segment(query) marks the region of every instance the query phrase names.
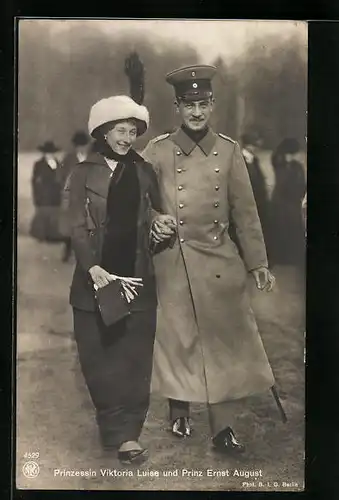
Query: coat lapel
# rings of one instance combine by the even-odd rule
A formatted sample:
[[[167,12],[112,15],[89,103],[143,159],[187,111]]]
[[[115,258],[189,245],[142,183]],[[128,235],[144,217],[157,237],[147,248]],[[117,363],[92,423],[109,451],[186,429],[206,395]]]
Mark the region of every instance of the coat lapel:
[[[87,178],[86,181],[86,188],[91,191],[103,198],[107,199],[110,182],[110,177],[111,179],[113,173],[107,164],[103,156],[97,153],[94,153],[89,156],[89,158],[82,163],[89,165]]]

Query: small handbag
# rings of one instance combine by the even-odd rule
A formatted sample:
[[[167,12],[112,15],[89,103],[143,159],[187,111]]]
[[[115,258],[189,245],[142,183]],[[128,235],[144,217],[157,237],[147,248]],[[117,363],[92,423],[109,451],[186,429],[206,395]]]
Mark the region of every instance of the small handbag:
[[[116,280],[112,281],[104,287],[95,289],[95,295],[99,310],[103,321],[106,326],[110,326],[116,323],[122,319],[130,315],[130,313],[120,280]]]

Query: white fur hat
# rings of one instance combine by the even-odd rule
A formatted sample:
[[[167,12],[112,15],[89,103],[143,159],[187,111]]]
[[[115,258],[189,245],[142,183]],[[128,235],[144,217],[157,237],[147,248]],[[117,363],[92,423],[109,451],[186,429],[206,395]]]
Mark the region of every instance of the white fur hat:
[[[88,126],[89,134],[93,136],[93,131],[100,126],[112,121],[128,119],[134,118],[144,123],[145,126],[142,131],[138,126],[138,135],[140,135],[146,131],[149,125],[149,112],[145,106],[137,104],[133,99],[128,96],[123,95],[119,95],[102,99],[93,105],[90,111]]]

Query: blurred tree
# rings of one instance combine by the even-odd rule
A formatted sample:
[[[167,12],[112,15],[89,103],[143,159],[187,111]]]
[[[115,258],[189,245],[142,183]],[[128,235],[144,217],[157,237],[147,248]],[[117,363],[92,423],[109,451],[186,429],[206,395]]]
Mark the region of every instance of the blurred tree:
[[[49,21],[25,20],[19,22],[19,68],[18,91],[19,119],[19,148],[31,149],[46,139],[53,139],[66,149],[75,129],[86,128],[90,107],[101,98],[120,93],[129,94],[129,82],[125,72],[125,58],[136,50],[144,65],[145,75],[144,103],[149,109],[151,117],[150,129],[139,141],[140,148],[152,137],[172,129],[178,123],[173,104],[174,100],[173,88],[164,81],[166,73],[181,66],[199,63],[199,58],[194,48],[184,44],[170,43],[158,38],[146,38],[133,32],[108,37],[92,23],[86,26],[71,26],[60,34],[54,34],[50,28]],[[264,138],[267,147],[274,147],[282,138],[294,136],[303,143],[306,132],[307,86],[307,50],[298,39],[292,38],[285,40],[273,36],[256,40],[231,64],[227,64],[221,57],[213,62],[219,70],[214,80],[216,107],[213,116],[213,126],[219,131],[237,139],[246,128],[254,129]]]
[[[150,130],[139,140],[141,148],[152,136],[163,133],[167,129],[173,127],[174,118],[173,105],[174,98],[172,88],[165,82],[165,74],[177,67],[198,62],[197,52],[189,46],[174,43],[170,45],[161,40],[147,40],[143,37],[131,33],[121,36],[108,37],[94,26],[74,27],[65,31],[60,39],[52,35],[47,22],[25,21],[20,24],[19,41],[19,72],[18,93],[19,115],[19,149],[31,149],[47,138],[52,138],[66,149],[74,130],[87,127],[89,108],[99,99],[115,94],[129,94],[129,82],[124,71],[126,56],[137,49],[145,69],[145,92],[144,103],[149,109],[151,117]]]
[[[233,138],[238,138],[238,133],[241,117],[239,112],[238,99],[239,94],[237,80],[232,67],[227,66],[223,59],[219,57],[212,63],[218,70],[213,82],[214,95],[216,100],[212,121],[213,128],[218,132],[220,132],[230,136]]]
[[[267,147],[274,148],[284,137],[296,137],[303,145],[305,141],[307,118],[307,46],[301,46],[299,39],[292,37],[287,40],[282,40],[276,37],[267,37],[253,43],[244,55],[237,67],[237,75],[239,83],[239,90],[244,98],[244,128],[255,130],[262,136]]]

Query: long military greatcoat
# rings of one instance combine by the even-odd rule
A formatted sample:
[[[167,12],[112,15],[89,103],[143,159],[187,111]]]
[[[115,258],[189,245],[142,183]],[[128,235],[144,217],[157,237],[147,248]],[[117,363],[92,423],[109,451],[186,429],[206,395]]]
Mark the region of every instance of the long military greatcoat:
[[[166,397],[195,402],[206,402],[215,403],[240,398],[264,391],[274,384],[274,378],[259,334],[247,291],[248,271],[268,264],[260,223],[248,173],[238,143],[210,130],[198,145],[180,129],[171,134],[166,134],[150,141],[142,155],[150,161],[157,174],[162,201],[162,210],[176,217],[178,228],[178,237],[173,247],[165,250],[154,257],[159,305],[153,369],[152,389]],[[230,214],[236,225],[237,236],[242,248],[243,260],[228,233]]]

